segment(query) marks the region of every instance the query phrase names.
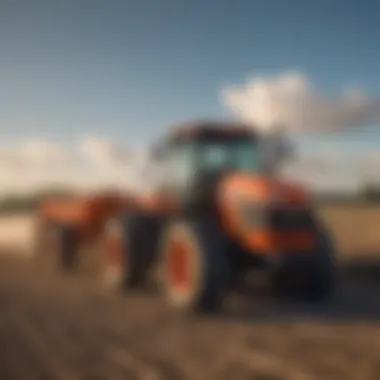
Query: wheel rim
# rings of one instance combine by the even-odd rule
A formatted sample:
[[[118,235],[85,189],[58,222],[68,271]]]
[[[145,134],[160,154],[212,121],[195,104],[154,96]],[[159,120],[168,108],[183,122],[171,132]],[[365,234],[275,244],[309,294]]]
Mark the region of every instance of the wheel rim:
[[[104,282],[108,285],[117,285],[120,281],[122,274],[122,264],[123,260],[125,260],[127,252],[125,252],[124,245],[124,239],[121,227],[119,223],[115,222],[110,222],[106,227],[104,243],[105,261],[105,269],[103,274],[103,278]]]
[[[168,247],[167,266],[167,273],[169,285],[170,290],[174,293],[179,295],[183,294],[187,294],[192,288],[191,253],[191,248],[185,240],[175,236],[171,242]]]

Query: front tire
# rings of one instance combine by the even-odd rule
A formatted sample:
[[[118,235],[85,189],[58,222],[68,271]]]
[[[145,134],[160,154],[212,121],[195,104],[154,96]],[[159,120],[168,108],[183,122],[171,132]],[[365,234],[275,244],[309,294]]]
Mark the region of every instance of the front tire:
[[[210,222],[195,219],[191,220],[179,220],[172,223],[167,227],[163,235],[160,248],[160,274],[159,283],[162,296],[171,307],[184,312],[215,312],[221,308],[224,297],[228,290],[230,275],[229,259],[225,240],[217,227]]]
[[[303,300],[310,302],[318,302],[329,298],[333,292],[335,285],[335,274],[334,251],[332,240],[328,232],[324,228],[318,231],[317,245],[313,252],[306,253],[302,253],[302,256],[295,256],[286,260],[280,267],[275,274],[274,283],[275,293],[280,296],[285,295],[293,295]]]
[[[324,228],[320,227],[318,233],[318,242],[316,250],[314,254],[315,259],[309,271],[309,275],[305,283],[304,298],[310,301],[318,301],[326,299],[331,296],[334,290],[336,281],[335,274],[334,247],[332,238],[329,232]]]

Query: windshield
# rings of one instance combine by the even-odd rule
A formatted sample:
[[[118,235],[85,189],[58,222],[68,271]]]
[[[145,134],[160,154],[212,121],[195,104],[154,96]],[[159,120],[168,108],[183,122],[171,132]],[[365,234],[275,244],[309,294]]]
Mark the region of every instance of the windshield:
[[[198,164],[201,169],[212,170],[217,170],[224,167],[230,167],[237,170],[244,171],[258,171],[259,167],[259,156],[258,147],[253,140],[244,139],[244,140],[231,140],[212,142],[205,142],[200,144],[198,150],[198,158],[197,156]]]
[[[248,172],[258,172],[260,164],[258,142],[248,139],[235,140],[204,141],[200,142],[179,144],[171,147],[162,162],[164,169],[162,179],[162,186],[181,191],[187,189],[195,174],[201,171],[217,171],[224,168],[230,168],[234,170]]]

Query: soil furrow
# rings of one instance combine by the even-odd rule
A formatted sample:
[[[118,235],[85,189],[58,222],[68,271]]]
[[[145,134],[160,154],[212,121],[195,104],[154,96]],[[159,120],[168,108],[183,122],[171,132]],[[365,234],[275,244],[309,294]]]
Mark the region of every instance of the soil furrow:
[[[311,314],[305,317],[304,309],[298,315],[296,306],[286,307],[271,300],[262,301],[253,299],[249,301],[255,310],[261,308],[260,312],[250,313],[250,304],[246,316],[240,311],[236,315],[228,312],[219,317],[199,318],[180,318],[171,313],[157,298],[151,295],[144,296],[139,294],[115,295],[104,293],[84,276],[37,276],[35,271],[27,264],[7,259],[0,262],[0,380],[69,380],[73,379],[104,380],[225,380],[229,379],[282,380],[379,380],[380,338],[380,319],[368,321],[366,313],[360,314],[360,307],[367,298],[363,297],[357,307],[354,318],[330,318],[327,310],[323,318]],[[367,290],[380,293],[378,287]],[[356,289],[362,289],[362,284]]]

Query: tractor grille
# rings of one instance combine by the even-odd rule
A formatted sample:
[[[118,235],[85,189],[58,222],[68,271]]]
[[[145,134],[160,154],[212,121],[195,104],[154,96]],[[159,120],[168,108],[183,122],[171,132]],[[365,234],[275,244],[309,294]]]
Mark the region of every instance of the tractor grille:
[[[314,229],[315,223],[313,215],[311,211],[304,208],[297,207],[277,206],[272,206],[268,212],[268,223],[273,229],[278,230],[293,230],[297,229],[310,230]]]

